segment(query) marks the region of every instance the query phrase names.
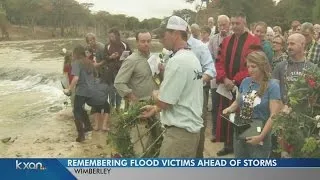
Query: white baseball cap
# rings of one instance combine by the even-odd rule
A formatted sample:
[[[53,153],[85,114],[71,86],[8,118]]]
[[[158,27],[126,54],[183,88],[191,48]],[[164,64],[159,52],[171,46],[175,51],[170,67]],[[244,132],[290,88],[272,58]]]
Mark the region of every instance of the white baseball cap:
[[[183,31],[187,31],[188,27],[188,23],[184,20],[181,18],[177,16],[172,16],[168,19],[166,27],[167,29],[176,30]]]

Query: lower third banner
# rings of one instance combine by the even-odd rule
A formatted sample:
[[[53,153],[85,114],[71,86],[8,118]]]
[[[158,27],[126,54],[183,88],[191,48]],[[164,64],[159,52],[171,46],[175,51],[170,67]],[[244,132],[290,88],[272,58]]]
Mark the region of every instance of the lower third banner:
[[[125,172],[127,168],[142,169],[140,170],[147,168],[151,170],[151,168],[165,170],[164,168],[172,169],[191,168],[197,169],[206,168],[239,168],[243,169],[262,168],[297,168],[320,168],[320,158],[314,159],[211,159],[213,158],[197,159],[174,158],[166,159],[136,159],[116,158],[94,159],[73,159],[75,158],[67,159],[18,159],[0,159],[0,166],[1,170],[0,179],[44,179],[48,180],[53,179],[78,179],[78,176],[85,177],[87,175],[101,177],[110,176],[109,179],[114,175],[115,169],[118,173],[120,168]]]

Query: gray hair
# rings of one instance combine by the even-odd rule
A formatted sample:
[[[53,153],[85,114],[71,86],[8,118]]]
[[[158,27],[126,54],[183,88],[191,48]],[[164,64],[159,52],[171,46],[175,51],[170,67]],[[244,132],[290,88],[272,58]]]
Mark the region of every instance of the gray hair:
[[[314,28],[313,24],[309,22],[306,22],[302,24],[301,27],[301,31],[305,31],[308,30],[312,33],[314,33]]]
[[[217,22],[218,20],[218,22],[220,21],[227,20],[225,21],[230,22],[230,18],[226,15],[219,15],[218,18]]]
[[[200,30],[200,26],[197,24],[192,24],[190,28],[192,29],[190,30]]]
[[[193,23],[190,27],[190,32],[193,36],[194,38],[198,39],[200,35],[201,31],[200,33],[201,30],[199,26],[200,25],[194,24]]]

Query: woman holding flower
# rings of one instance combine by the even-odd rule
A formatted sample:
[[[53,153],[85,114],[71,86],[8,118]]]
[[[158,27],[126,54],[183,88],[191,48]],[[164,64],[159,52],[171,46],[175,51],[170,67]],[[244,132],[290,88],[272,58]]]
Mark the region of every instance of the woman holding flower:
[[[255,51],[252,52],[246,57],[248,70],[250,76],[243,80],[239,89],[239,95],[232,105],[225,109],[224,108],[223,114],[227,114],[235,112],[240,109],[240,118],[249,122],[260,121],[262,125],[260,134],[256,136],[247,137],[243,139],[238,137],[240,134],[238,132],[234,134],[234,152],[236,158],[266,158],[270,156],[272,146],[271,139],[272,119],[274,115],[278,113],[281,109],[282,103],[281,105],[280,87],[276,80],[271,80],[270,67],[266,56],[261,47],[255,47]]]

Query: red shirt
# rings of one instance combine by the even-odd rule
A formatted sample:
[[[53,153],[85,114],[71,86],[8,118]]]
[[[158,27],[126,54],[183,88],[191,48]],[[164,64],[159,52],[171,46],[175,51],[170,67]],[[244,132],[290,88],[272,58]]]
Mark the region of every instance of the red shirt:
[[[246,57],[251,51],[249,48],[251,44],[257,45],[261,45],[260,40],[256,37],[247,32],[246,32],[238,38],[235,37],[235,35],[231,35],[225,38],[220,45],[219,51],[216,63],[217,76],[216,78],[218,83],[222,83],[225,78],[235,81],[237,86],[239,86],[244,78],[248,76],[248,70],[246,66]]]
[[[71,65],[68,64],[64,65],[64,67],[63,72],[68,74],[69,84],[71,84],[73,77],[73,75],[71,73],[71,67],[72,69]]]

